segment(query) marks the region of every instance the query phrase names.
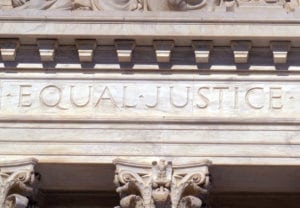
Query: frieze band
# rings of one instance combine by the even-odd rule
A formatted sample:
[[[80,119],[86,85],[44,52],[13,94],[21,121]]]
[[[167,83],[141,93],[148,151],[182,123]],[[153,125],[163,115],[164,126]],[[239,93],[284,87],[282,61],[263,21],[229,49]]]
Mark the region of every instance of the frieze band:
[[[30,108],[36,105],[35,101],[39,100],[39,105],[42,107],[54,108],[58,110],[67,110],[77,108],[91,107],[100,109],[108,104],[111,108],[136,109],[140,108],[143,99],[149,102],[144,102],[146,109],[151,109],[160,108],[163,106],[169,106],[171,111],[172,108],[183,109],[193,104],[199,109],[210,109],[217,108],[218,110],[229,109],[240,109],[241,106],[256,110],[267,108],[271,110],[280,110],[284,108],[284,92],[282,87],[275,87],[265,88],[257,86],[244,89],[238,87],[226,86],[211,86],[205,85],[196,87],[192,86],[184,86],[180,87],[172,86],[147,86],[139,86],[145,92],[135,91],[136,85],[127,86],[129,85],[120,86],[116,94],[116,87],[108,86],[79,86],[74,85],[66,86],[49,85],[42,87],[38,93],[33,85],[19,85],[18,108]],[[169,99],[163,99],[162,94],[169,94]],[[84,92],[84,95],[78,96],[77,92]],[[148,92],[153,90],[153,93]],[[260,101],[256,102],[258,98]],[[67,97],[69,99],[63,99]],[[231,101],[229,106],[229,101]]]
[[[123,1],[113,0],[108,1],[106,0],[36,0],[2,0],[0,5],[2,9],[10,9],[14,8],[23,9],[30,9],[49,10],[47,9],[56,10],[76,10],[78,9],[83,10],[108,11],[106,10],[125,11],[133,11],[137,10],[152,11],[176,11],[199,10],[203,10],[210,11],[219,10],[223,8],[227,11],[232,11],[236,8],[241,7],[280,7],[284,8],[288,11],[292,11],[299,7],[299,4],[297,0],[245,0],[176,0],[127,0]]]

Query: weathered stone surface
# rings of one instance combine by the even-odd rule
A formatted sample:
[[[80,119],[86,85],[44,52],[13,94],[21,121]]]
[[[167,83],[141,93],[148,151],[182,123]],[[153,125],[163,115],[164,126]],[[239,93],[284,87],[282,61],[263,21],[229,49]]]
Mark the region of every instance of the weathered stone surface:
[[[242,122],[251,120],[271,122],[278,119],[282,122],[300,122],[296,114],[300,111],[298,107],[300,103],[298,83],[292,82],[286,82],[279,80],[254,81],[253,79],[246,79],[233,81],[224,79],[217,80],[211,79],[201,80],[201,76],[192,80],[182,78],[180,82],[171,79],[179,79],[175,76],[169,77],[169,80],[162,79],[132,80],[127,80],[120,76],[118,80],[110,80],[102,79],[73,81],[69,79],[29,79],[6,79],[1,81],[1,106],[2,112],[0,119],[37,120],[70,120],[129,121],[139,120],[144,121],[187,121],[191,122],[212,121]]]
[[[37,161],[33,159],[27,160],[8,162],[4,163],[3,160],[0,164],[0,206],[4,208],[24,208],[28,207],[30,198],[33,199],[36,193],[35,186],[35,181],[36,183],[35,177],[34,166],[36,165]]]
[[[38,40],[37,43],[39,50],[40,57],[42,62],[49,62],[54,61],[55,57],[55,51],[57,47],[57,40],[45,39],[41,40]]]
[[[77,0],[73,1],[69,0],[48,0],[44,1],[26,0],[7,0],[0,3],[1,9],[10,9],[14,8],[21,9],[28,9],[51,10],[74,10],[78,9],[83,10],[97,10],[128,11],[144,10],[157,11],[155,10],[163,11],[167,10],[176,11],[202,10],[206,10],[210,11],[226,9],[224,10],[231,12],[237,9],[245,7],[256,8],[254,7],[279,8],[285,8],[289,12],[293,11],[300,6],[297,0],[287,1],[288,0],[271,1],[267,0],[253,1],[244,1],[240,0],[236,1],[228,0],[180,0],[182,1],[174,0],[167,0],[163,1],[157,0],[130,0],[120,1],[114,0],[110,1],[98,0],[87,1],[83,0]]]
[[[206,166],[193,170],[185,165],[196,161],[211,160],[215,164],[211,173],[214,180],[213,189],[216,193],[230,192],[291,194],[299,192],[300,139],[299,128],[300,99],[299,95],[300,47],[300,16],[298,0],[287,1],[283,0],[181,0],[90,0],[1,0],[0,5],[0,40],[1,44],[0,75],[0,161],[35,157],[41,162],[38,166],[44,180],[41,185],[44,193],[66,192],[59,199],[69,192],[84,193],[112,191],[113,162],[117,158],[125,159],[117,164],[116,181],[122,198],[121,207],[132,207],[132,202],[143,202],[148,206],[167,207],[172,203],[176,207],[187,207],[185,201],[192,207],[201,207],[208,183],[208,174]],[[11,193],[0,196],[0,203],[10,206],[26,207],[31,196],[34,174],[32,166],[25,167],[26,180],[20,177],[17,170],[0,164],[0,183]],[[26,186],[26,193],[7,187],[6,181]],[[148,165],[131,165],[129,172],[131,176],[124,174],[130,165],[124,164],[124,160],[141,161]],[[162,160],[183,164],[181,168],[170,163],[154,163],[152,168],[149,162]],[[78,197],[79,206],[89,207],[82,198]],[[64,206],[66,201],[77,203],[64,197],[65,202],[51,205]],[[195,183],[199,177],[193,177],[200,172],[202,183]],[[179,193],[185,190],[189,193],[183,196]],[[137,186],[144,195],[136,192]]]
[[[267,12],[261,8],[257,8],[253,13],[241,12],[225,15],[221,12],[209,13],[186,12],[180,13],[180,17],[176,12],[152,12],[147,13],[115,12],[91,12],[87,14],[83,11],[68,12],[60,11],[32,11],[28,10],[18,11],[0,11],[0,37],[5,38],[9,37],[14,38],[20,38],[21,44],[28,44],[37,45],[37,39],[57,39],[60,45],[74,45],[76,39],[96,39],[99,45],[113,45],[116,39],[127,39],[135,40],[137,46],[153,46],[153,39],[160,40],[173,40],[176,46],[192,46],[192,41],[201,39],[214,41],[214,47],[226,46],[230,47],[231,41],[243,39],[252,40],[252,47],[270,47],[270,41],[279,40],[290,41],[292,47],[299,47],[299,29],[298,25],[300,17],[300,13],[289,14],[285,13]],[[27,18],[35,19],[35,21],[23,21]],[[91,24],[88,22],[96,22],[100,24]]]
[[[16,53],[19,46],[19,41],[16,39],[1,39],[0,44],[0,50],[1,56],[3,61],[15,61],[16,57]]]
[[[161,157],[182,162],[204,159],[212,159],[217,164],[299,165],[299,159],[299,89],[299,48],[300,44],[299,13],[296,6],[293,13],[283,9],[292,2],[281,1],[270,3],[263,1],[246,1],[222,2],[215,7],[214,2],[196,1],[194,6],[202,5],[196,11],[180,12],[170,12],[170,1],[167,6],[165,1],[159,1],[156,8],[150,8],[151,0],[147,8],[152,12],[100,11],[44,11],[20,8],[0,11],[0,36],[2,40],[12,39],[20,41],[20,48],[14,47],[9,60],[4,58],[0,64],[1,72],[1,108],[0,121],[1,145],[0,154],[2,159],[15,159],[34,156],[44,162],[65,162],[112,163],[113,159],[120,156],[129,159],[141,159],[147,161]],[[155,40],[172,42],[166,53],[156,50],[161,60],[157,62],[153,44]],[[236,61],[232,52],[231,43],[244,40],[252,41],[251,52],[233,47],[236,52]],[[36,40],[55,39],[59,43],[54,57],[54,48],[45,51]],[[133,40],[136,44],[136,48],[127,47],[125,51],[117,51],[120,45],[114,44],[121,40]],[[189,9],[192,2],[183,1],[182,7],[174,1],[171,10],[181,11]],[[290,47],[280,51],[272,46],[272,41],[289,42]],[[197,43],[207,40],[211,41],[203,51],[201,47],[191,48],[196,39]],[[88,7],[78,5],[78,9],[92,9]],[[91,45],[80,41],[93,40]],[[282,61],[273,63],[273,57]],[[14,6],[5,1],[7,8]],[[120,10],[129,10],[126,5]],[[136,10],[146,9],[144,5]],[[46,2],[38,1],[42,5]]]
[[[135,46],[135,41],[131,40],[116,40],[115,43],[116,50],[119,62],[121,63],[125,62],[131,62],[132,60],[132,56]]]
[[[213,47],[213,42],[211,41],[192,41],[192,45],[195,55],[195,59],[196,63],[208,63],[210,58],[210,54]]]
[[[175,167],[171,161],[166,162],[165,160],[156,161],[152,162],[152,166],[141,163],[134,163],[129,161],[119,160],[118,159],[114,161],[116,168],[116,172],[114,182],[117,187],[116,190],[120,196],[120,208],[128,208],[132,207],[143,208],[175,208],[177,207],[186,208],[190,207],[201,208],[205,202],[205,198],[208,193],[208,188],[210,184],[209,171],[208,169],[211,164],[211,161],[204,161],[192,164],[187,164]]]
[[[299,98],[298,85],[299,76],[253,75],[246,76],[234,75],[189,75],[177,74],[169,75],[134,73],[136,74],[118,74],[102,73],[98,74],[66,73],[51,74],[35,73],[17,74],[5,74],[1,74],[1,114],[0,133],[6,137],[0,137],[1,145],[0,153],[3,159],[35,156],[43,162],[84,162],[97,163],[100,157],[102,163],[110,163],[116,156],[135,160],[139,158],[147,161],[157,157],[175,158],[181,163],[198,159],[211,159],[217,164],[299,164],[299,149],[300,139],[297,126],[299,122],[297,114]],[[157,103],[157,92],[161,95]],[[17,143],[18,153],[14,150]]]
[[[252,43],[249,41],[235,41],[231,43],[231,47],[233,51],[235,63],[246,63],[248,62],[249,52],[251,48]]]

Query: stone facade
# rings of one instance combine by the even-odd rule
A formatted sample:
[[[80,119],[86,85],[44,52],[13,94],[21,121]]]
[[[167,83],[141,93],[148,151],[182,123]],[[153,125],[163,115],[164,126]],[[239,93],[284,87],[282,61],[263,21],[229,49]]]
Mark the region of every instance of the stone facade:
[[[239,202],[246,207],[253,207],[253,201],[259,199],[265,202],[258,206],[277,208],[282,205],[273,203],[275,198],[284,201],[287,207],[297,207],[300,190],[299,117],[299,81],[300,51],[299,2],[295,0],[223,1],[194,0],[178,1],[137,0],[113,1],[78,1],[59,0],[41,1],[10,0],[1,2],[0,19],[0,185],[0,207],[103,207],[119,206],[123,208],[163,208],[238,207]]]
[[[296,0],[260,0],[258,1],[250,0],[245,1],[243,0],[171,0],[162,1],[156,0],[129,0],[123,1],[111,0],[113,1],[95,0],[90,1],[84,0],[44,0],[40,1],[30,0],[5,0],[1,5],[3,9],[14,9],[12,8],[23,9],[56,10],[81,10],[110,11],[183,11],[198,10],[211,11],[220,10],[233,11],[237,8],[252,7],[281,8],[279,7],[285,8],[287,12],[293,11],[299,7],[299,2]]]

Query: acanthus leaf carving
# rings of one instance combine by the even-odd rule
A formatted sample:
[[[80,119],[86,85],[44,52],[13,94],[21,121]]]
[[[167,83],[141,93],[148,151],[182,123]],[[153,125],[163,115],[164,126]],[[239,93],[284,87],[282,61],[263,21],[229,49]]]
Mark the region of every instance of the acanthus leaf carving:
[[[205,197],[208,193],[208,188],[210,184],[209,172],[208,168],[211,163],[208,161],[204,161],[200,163],[178,166],[173,166],[171,161],[167,162],[164,160],[152,162],[152,166],[144,164],[137,164],[121,160],[115,160],[116,170],[115,179],[115,183],[117,187],[117,191],[120,196],[120,208],[201,208],[204,203]]]
[[[36,192],[36,173],[34,172],[34,168],[37,162],[35,159],[29,159],[31,160],[20,161],[16,161],[8,163],[0,163],[0,208],[24,208],[28,207],[29,202],[29,198],[34,199]]]

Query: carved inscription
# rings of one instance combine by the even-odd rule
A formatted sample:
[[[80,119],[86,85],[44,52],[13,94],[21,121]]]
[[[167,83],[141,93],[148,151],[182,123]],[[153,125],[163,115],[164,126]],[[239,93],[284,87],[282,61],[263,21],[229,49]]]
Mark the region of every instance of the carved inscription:
[[[56,81],[25,81],[20,82],[14,81],[3,81],[1,84],[1,111],[10,115],[22,113],[22,115],[42,115],[61,116],[65,114],[69,116],[77,115],[98,117],[123,116],[135,117],[172,116],[206,116],[213,117],[230,115],[231,116],[256,113],[258,117],[261,113],[278,115],[281,113],[289,113],[297,103],[296,97],[298,93],[295,86],[288,86],[281,83],[263,84],[259,83],[255,84],[251,83],[242,83],[228,84],[224,82],[217,83],[209,82],[198,83],[190,82],[182,82],[182,83],[159,81],[153,82],[125,82],[97,81],[89,82]]]
[[[137,108],[137,106],[141,104],[140,98],[145,98],[146,94],[135,94],[135,90],[132,89],[131,93],[136,95],[135,99],[128,98],[127,95],[134,86],[123,86],[123,92],[121,92],[122,104],[121,104],[116,101],[120,95],[119,93],[115,98],[108,85],[103,87],[99,96],[92,93],[96,90],[94,86],[89,86],[77,88],[76,86],[72,85],[65,87],[60,87],[56,85],[47,85],[37,92],[33,92],[33,85],[19,85],[19,107],[31,107],[37,95],[39,96],[39,105],[44,107],[55,108],[66,110],[71,107],[74,108],[83,108],[89,105],[94,108],[109,104],[113,108]],[[272,87],[268,88],[260,87],[252,87],[245,90],[239,94],[239,88],[237,87],[232,88],[223,86],[224,87],[208,87],[206,86],[202,87],[196,88],[198,98],[195,104],[198,109],[205,109],[215,105],[221,111],[224,107],[224,96],[232,98],[232,106],[226,106],[237,109],[239,106],[239,102],[243,102],[244,105],[250,109],[260,110],[258,109],[268,108],[272,110],[283,108],[282,99],[283,87]],[[175,89],[175,86],[169,86],[168,89],[169,106],[176,108],[184,108],[188,105],[192,105],[194,95],[189,86]],[[166,100],[160,96],[160,90],[161,86],[155,86],[153,91],[157,90],[154,95],[149,96],[150,103],[144,103],[144,107],[149,108],[156,108],[162,101],[166,102]],[[75,91],[86,92],[84,96],[86,98],[81,98],[76,95]],[[68,97],[68,99],[63,99],[64,95]],[[216,101],[218,103],[212,103]]]

